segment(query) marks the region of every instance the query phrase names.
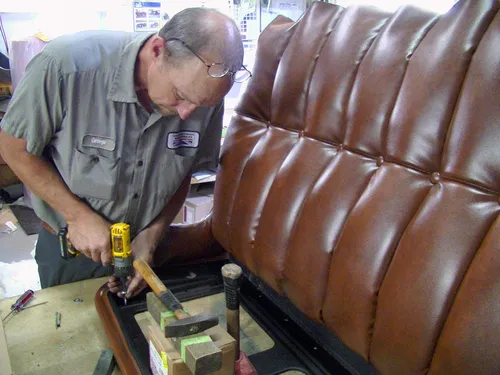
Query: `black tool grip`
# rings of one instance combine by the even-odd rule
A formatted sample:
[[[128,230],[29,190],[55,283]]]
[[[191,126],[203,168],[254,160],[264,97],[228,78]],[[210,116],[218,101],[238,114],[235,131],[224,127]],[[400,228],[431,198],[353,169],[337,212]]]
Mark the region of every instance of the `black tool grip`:
[[[238,310],[240,303],[240,296],[239,289],[240,287],[239,282],[239,278],[237,279],[226,277],[224,277],[224,287],[226,299],[226,307],[230,310]]]
[[[80,254],[78,250],[74,248],[68,236],[68,233],[67,228],[63,228],[59,231],[58,235],[60,247],[60,253],[62,258],[66,260],[70,260],[70,259],[74,258]]]
[[[239,294],[240,292],[240,283],[239,281],[242,274],[242,270],[241,267],[234,263],[230,263],[224,265],[221,270],[224,282],[224,287],[226,299],[226,305],[227,309],[232,310],[239,310],[240,300]]]
[[[160,295],[159,297],[162,302],[172,311],[180,310],[184,310],[181,304],[173,294],[168,290]]]

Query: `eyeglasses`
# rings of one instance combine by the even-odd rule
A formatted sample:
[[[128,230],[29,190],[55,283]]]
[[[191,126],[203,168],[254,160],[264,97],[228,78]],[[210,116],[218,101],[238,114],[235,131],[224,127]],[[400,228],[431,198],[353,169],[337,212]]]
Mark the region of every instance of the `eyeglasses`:
[[[245,82],[247,80],[252,76],[251,72],[244,66],[242,65],[238,71],[234,71],[230,70],[226,64],[222,63],[213,63],[209,64],[200,56],[188,45],[183,41],[177,38],[171,38],[164,41],[166,42],[173,41],[177,41],[179,42],[192,53],[208,68],[207,71],[210,76],[214,78],[221,78],[231,73],[231,77],[234,82],[239,83]]]

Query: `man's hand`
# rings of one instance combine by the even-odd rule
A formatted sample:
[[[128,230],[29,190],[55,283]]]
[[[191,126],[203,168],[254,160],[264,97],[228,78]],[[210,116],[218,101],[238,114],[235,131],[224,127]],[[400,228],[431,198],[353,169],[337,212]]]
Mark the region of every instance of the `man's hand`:
[[[111,224],[99,215],[90,211],[89,212],[79,217],[76,221],[68,223],[68,236],[75,249],[76,249],[95,262],[100,262],[105,266],[111,265],[112,257],[111,251],[110,228]]]
[[[142,259],[151,266],[154,252],[156,248],[161,241],[169,226],[172,221],[181,208],[189,192],[191,178],[191,174],[187,174],[183,181],[173,196],[160,213],[151,224],[140,232],[131,243],[133,259]],[[136,295],[142,291],[147,285],[138,272],[134,270],[134,273],[127,283],[127,292],[126,297],[129,298]],[[122,290],[120,280],[113,276],[108,279],[108,288],[113,293],[117,293]]]
[[[152,264],[153,254],[157,244],[154,240],[154,237],[149,229],[145,229],[137,235],[131,243],[131,247],[133,259],[142,259],[150,265]],[[140,274],[134,269],[134,273],[129,279],[127,283],[127,294],[123,297],[129,298],[139,294],[147,285],[147,284]],[[108,287],[112,293],[117,293],[122,290],[122,286],[120,280],[114,276],[111,276],[108,280]]]
[[[154,250],[157,248],[157,244],[154,240],[154,236],[151,235],[150,230],[146,229],[137,235],[131,244],[132,250],[132,254],[134,259],[142,259],[151,266],[152,264]],[[128,285],[126,297],[129,298],[134,296],[141,292],[147,285],[146,281],[142,277],[137,270],[134,269],[134,273]]]

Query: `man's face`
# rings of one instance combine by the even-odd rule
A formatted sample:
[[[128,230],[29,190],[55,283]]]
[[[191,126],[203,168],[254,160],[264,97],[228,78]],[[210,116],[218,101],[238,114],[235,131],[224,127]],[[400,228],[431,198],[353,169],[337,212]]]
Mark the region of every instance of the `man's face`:
[[[185,59],[182,64],[173,65],[166,62],[163,56],[158,56],[149,67],[147,80],[148,94],[153,103],[154,107],[164,116],[178,115],[183,119],[187,119],[198,106],[207,107],[217,105],[227,93],[231,86],[231,81],[228,76],[221,78],[213,78],[208,75],[206,66],[199,60],[195,57]]]

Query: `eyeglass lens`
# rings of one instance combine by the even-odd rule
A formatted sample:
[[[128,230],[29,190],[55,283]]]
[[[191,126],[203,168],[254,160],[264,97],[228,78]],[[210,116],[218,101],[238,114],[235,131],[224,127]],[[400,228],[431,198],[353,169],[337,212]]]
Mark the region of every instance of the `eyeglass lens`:
[[[240,83],[245,81],[250,78],[251,75],[249,71],[244,69],[242,69],[234,73],[233,79],[235,82],[239,82]]]
[[[229,69],[225,64],[213,64],[215,65],[211,65],[208,70],[209,75],[213,77],[218,78],[225,76],[228,73]]]

